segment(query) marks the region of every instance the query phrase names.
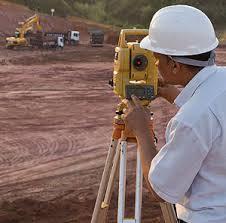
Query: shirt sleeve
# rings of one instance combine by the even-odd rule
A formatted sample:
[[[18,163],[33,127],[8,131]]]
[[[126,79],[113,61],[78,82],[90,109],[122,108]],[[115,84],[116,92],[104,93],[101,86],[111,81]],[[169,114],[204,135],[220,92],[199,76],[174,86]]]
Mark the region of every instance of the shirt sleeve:
[[[149,181],[153,189],[161,198],[170,203],[177,203],[185,194],[188,190],[201,167],[203,161],[208,153],[208,149],[199,135],[195,130],[188,126],[182,123],[175,120],[171,121],[168,127],[167,126],[168,132],[166,140],[167,142],[153,159],[151,165],[149,172]]]

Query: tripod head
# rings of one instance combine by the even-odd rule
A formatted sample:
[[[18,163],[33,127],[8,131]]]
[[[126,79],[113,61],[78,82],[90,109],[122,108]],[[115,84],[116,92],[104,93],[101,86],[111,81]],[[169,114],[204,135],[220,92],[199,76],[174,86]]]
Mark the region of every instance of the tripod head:
[[[113,90],[115,94],[119,96],[121,100],[126,99],[131,99],[131,95],[135,95],[141,100],[143,105],[149,105],[150,101],[154,99],[157,93],[157,86],[158,78],[157,69],[155,65],[153,53],[148,50],[140,48],[139,43],[143,37],[148,35],[148,29],[123,29],[120,33],[118,45],[115,49],[114,66],[113,79],[109,83],[113,86]]]

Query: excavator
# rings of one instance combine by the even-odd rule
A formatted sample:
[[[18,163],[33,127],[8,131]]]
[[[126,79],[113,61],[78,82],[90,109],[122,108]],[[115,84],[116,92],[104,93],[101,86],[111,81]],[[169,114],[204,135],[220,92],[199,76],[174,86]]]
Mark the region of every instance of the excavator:
[[[24,21],[19,23],[20,27],[18,28],[16,28],[15,36],[13,37],[7,37],[6,40],[6,48],[11,49],[12,49],[17,46],[27,46],[29,45],[28,40],[26,37],[29,35],[27,34],[33,33],[34,29],[34,25],[36,26],[37,32],[42,32],[42,27],[40,24],[40,19],[38,15],[36,14]]]

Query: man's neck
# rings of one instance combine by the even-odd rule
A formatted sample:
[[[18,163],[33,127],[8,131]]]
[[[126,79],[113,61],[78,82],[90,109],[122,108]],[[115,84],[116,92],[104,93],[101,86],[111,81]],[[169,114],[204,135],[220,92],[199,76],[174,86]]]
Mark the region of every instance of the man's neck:
[[[199,68],[195,67],[188,67],[185,71],[183,75],[183,78],[181,82],[181,85],[185,87],[191,80],[192,79],[194,79],[192,78],[204,68],[202,67]]]

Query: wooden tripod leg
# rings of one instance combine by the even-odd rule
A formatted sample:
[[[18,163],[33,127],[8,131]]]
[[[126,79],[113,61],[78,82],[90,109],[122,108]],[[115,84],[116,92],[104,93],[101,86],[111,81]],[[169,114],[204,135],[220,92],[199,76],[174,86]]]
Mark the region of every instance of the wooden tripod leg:
[[[162,212],[165,223],[175,223],[179,222],[177,220],[176,213],[175,213],[173,205],[168,203],[160,203],[160,205]]]
[[[101,222],[106,222],[107,214],[109,207],[112,194],[113,190],[113,186],[115,182],[116,176],[116,175],[118,172],[119,163],[120,155],[120,147],[121,143],[118,143],[118,145],[116,149],[116,151],[112,168],[108,184],[105,195],[104,200],[101,205],[101,209],[100,216]]]
[[[111,139],[111,144],[110,144],[108,153],[107,158],[105,164],[104,170],[103,172],[101,181],[94,209],[91,221],[91,223],[99,223],[103,220],[100,217],[101,205],[104,198],[106,189],[113,163],[114,156],[116,151],[117,143],[118,145],[118,140]]]

